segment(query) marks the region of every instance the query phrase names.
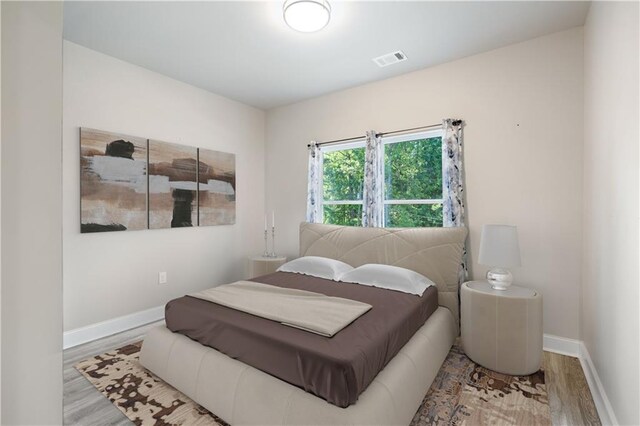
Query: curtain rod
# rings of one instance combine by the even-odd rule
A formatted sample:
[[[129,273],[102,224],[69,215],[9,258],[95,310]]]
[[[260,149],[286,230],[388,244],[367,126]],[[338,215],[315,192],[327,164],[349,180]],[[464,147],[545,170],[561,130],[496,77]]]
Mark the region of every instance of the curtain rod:
[[[379,133],[378,132],[376,136],[383,136],[387,135],[404,133],[412,131],[417,130],[427,129],[437,127],[442,127],[442,123],[438,123],[440,124],[433,124],[429,125],[406,129],[387,132]]]
[[[443,125],[440,123],[438,124],[434,124],[411,128],[399,130],[380,133],[376,133],[376,137],[389,135],[394,134],[398,134],[412,131],[417,130],[427,129],[436,127],[440,127]],[[342,143],[343,142],[358,140],[365,138],[367,136],[361,135],[363,136],[359,136],[341,139],[322,142],[318,142],[317,146]],[[311,143],[306,146],[311,147]]]

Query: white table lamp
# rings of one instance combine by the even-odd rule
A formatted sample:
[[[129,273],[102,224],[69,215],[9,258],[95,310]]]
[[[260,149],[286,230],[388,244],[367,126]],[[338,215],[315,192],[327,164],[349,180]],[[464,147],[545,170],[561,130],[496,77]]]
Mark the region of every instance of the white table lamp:
[[[520,253],[516,226],[502,225],[483,225],[479,254],[478,263],[493,267],[487,273],[487,279],[494,289],[499,290],[505,290],[513,283],[513,277],[511,273],[507,268],[516,267],[521,265]]]

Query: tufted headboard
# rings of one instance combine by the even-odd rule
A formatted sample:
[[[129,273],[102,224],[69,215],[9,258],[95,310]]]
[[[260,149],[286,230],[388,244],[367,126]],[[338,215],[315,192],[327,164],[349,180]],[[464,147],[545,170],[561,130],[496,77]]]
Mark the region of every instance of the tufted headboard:
[[[369,263],[387,264],[413,270],[429,278],[437,285],[439,304],[449,309],[457,322],[459,317],[458,298],[459,285],[458,280],[458,273],[467,232],[466,227],[440,228],[366,228],[307,223],[303,222],[300,226],[300,256],[320,256],[339,260],[355,267]]]

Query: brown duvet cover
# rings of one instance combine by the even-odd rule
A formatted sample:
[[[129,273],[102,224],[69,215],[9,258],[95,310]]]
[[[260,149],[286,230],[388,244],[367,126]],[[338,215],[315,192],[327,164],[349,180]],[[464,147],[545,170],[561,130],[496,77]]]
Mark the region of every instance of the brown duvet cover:
[[[186,296],[170,301],[165,307],[165,319],[168,328],[282,380],[299,387],[340,407],[352,405],[375,377],[410,339],[438,307],[437,289],[430,286],[421,297],[400,292],[355,284],[338,282],[294,273],[277,272],[251,280],[258,282],[289,288],[296,288],[371,304],[373,308],[331,338],[325,337],[196,298]]]

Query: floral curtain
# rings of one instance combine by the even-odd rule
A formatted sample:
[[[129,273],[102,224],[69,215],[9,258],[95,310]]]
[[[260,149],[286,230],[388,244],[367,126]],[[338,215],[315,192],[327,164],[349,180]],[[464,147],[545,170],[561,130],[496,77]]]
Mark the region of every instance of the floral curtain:
[[[450,227],[465,226],[464,184],[463,165],[463,133],[464,121],[457,119],[443,119],[442,153],[443,187],[443,227]],[[462,263],[459,272],[459,279],[460,283],[464,282],[467,276],[466,253],[466,248],[464,249]]]
[[[375,131],[369,131],[366,136],[363,199],[363,212],[362,225],[365,227],[384,227],[384,202],[383,147],[382,141]]]
[[[309,145],[308,174],[307,216],[306,219],[308,223],[322,223],[322,211],[320,198],[322,195],[320,189],[320,179],[322,160],[322,153],[318,144],[313,140]]]

